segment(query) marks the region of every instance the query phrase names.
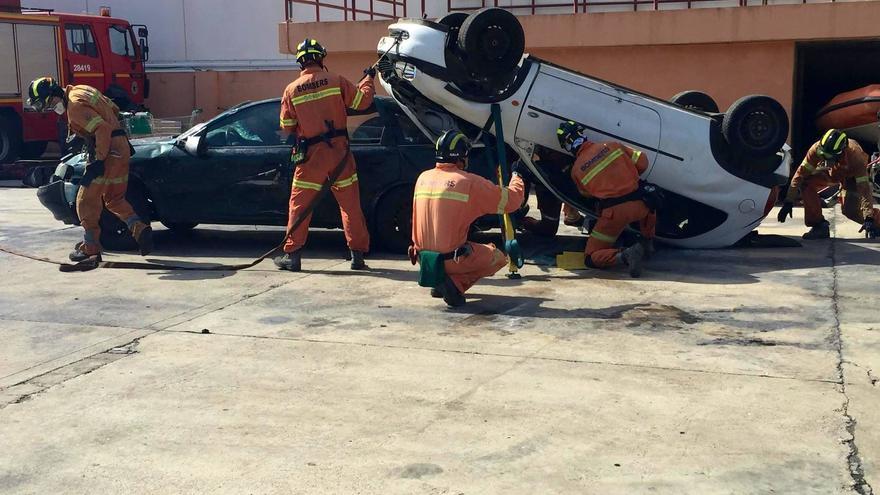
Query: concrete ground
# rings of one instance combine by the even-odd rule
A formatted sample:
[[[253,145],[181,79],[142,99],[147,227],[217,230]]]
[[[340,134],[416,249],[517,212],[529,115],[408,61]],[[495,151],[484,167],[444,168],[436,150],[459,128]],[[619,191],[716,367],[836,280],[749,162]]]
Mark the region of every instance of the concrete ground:
[[[451,310],[416,285],[413,266],[390,255],[370,258],[371,272],[350,272],[343,258],[344,242],[340,232],[314,232],[302,274],[279,272],[268,262],[242,272],[101,270],[66,275],[50,265],[0,254],[0,493],[270,493],[457,494],[520,493],[799,494],[870,493],[880,485],[880,329],[877,316],[880,242],[863,240],[838,211],[832,218],[838,240],[807,242],[804,248],[658,252],[639,281],[618,273],[566,272],[527,264],[520,282],[497,276],[476,285],[465,309]],[[79,229],[60,225],[39,205],[31,188],[0,190],[0,245],[62,260],[80,234]],[[191,263],[243,262],[272,247],[280,233],[277,229],[205,227],[184,238],[157,231],[158,250],[150,259],[185,259]],[[761,232],[798,236],[803,230],[799,209],[793,222],[779,225],[770,215]]]

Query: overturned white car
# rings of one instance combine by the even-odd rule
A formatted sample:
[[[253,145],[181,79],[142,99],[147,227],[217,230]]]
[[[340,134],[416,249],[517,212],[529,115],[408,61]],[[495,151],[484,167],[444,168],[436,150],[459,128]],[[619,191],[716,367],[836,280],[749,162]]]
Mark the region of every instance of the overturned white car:
[[[641,178],[662,187],[667,201],[658,215],[657,237],[666,243],[691,248],[729,247],[753,231],[770,210],[779,187],[788,182],[790,155],[786,144],[788,118],[783,106],[768,96],[756,95],[743,97],[721,114],[708,96],[694,92],[677,98],[677,103],[667,102],[524,55],[524,35],[517,18],[503,9],[488,8],[469,15],[455,12],[435,22],[420,19],[402,20],[389,26],[389,36],[381,38],[377,52],[388,54],[379,66],[383,86],[432,140],[449,128],[458,128],[473,138],[489,122],[491,104],[500,104],[505,141],[555,195],[592,216],[592,201],[579,195],[572,181],[548,173],[536,165],[532,157],[546,147],[561,152],[555,133],[560,121],[573,120],[587,127],[589,140],[616,140],[647,153],[651,165]]]

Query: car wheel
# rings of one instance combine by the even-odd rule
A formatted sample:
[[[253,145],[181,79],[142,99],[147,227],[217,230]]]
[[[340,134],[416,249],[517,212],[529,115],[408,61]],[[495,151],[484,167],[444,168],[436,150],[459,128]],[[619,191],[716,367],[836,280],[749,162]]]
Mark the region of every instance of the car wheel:
[[[176,234],[184,234],[189,233],[199,224],[196,222],[167,222],[163,221],[160,223]]]
[[[752,156],[762,156],[777,153],[788,137],[789,125],[787,113],[780,103],[768,96],[762,95],[751,95],[741,98],[733,103],[727,111],[722,124],[722,133],[727,142],[740,152]]]
[[[719,107],[712,97],[703,92],[693,90],[689,90],[678,93],[671,98],[670,102],[687,109],[710,113],[719,113]]]
[[[447,27],[447,41],[453,46],[457,40],[460,29],[464,22],[467,18],[469,14],[462,12],[454,12],[446,15],[437,21],[438,23]]]
[[[458,34],[458,45],[461,52],[467,55],[465,62],[468,69],[475,77],[486,77],[498,74],[508,75],[518,64],[524,52],[525,42],[523,29],[516,17],[508,11],[500,8],[484,8],[468,16],[464,21]]]
[[[100,222],[101,232],[100,241],[103,248],[115,251],[131,251],[139,249],[136,241],[132,236],[125,222],[118,218],[108,210],[104,209],[101,215]],[[130,184],[126,194],[126,198],[134,210],[144,222],[149,222],[150,217],[149,212],[149,203],[146,196],[141,187]]]
[[[386,250],[396,253],[406,253],[411,242],[412,226],[412,205],[413,191],[412,187],[399,187],[387,193],[381,198],[374,216],[374,233],[378,238],[381,244]]]
[[[27,159],[38,159],[44,154],[47,147],[48,143],[47,141],[32,141],[23,143],[21,150],[21,154],[22,158]]]
[[[20,131],[14,120],[8,118],[0,117],[0,163],[13,162],[19,155],[22,143]]]

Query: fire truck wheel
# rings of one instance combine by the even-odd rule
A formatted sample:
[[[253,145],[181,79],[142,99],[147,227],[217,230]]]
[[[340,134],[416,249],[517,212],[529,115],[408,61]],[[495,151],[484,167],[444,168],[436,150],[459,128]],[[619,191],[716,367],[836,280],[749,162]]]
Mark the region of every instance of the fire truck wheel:
[[[0,163],[13,162],[19,155],[22,146],[20,130],[16,122],[8,117],[0,116]]]

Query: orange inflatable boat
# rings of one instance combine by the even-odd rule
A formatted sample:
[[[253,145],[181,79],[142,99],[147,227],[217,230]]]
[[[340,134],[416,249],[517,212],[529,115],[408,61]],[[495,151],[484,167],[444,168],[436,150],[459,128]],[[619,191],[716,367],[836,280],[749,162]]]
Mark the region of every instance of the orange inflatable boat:
[[[877,122],[880,109],[880,84],[874,84],[851,91],[839,94],[830,101],[818,112],[816,123],[819,130],[825,130],[833,128],[840,129],[845,129],[860,126]]]

